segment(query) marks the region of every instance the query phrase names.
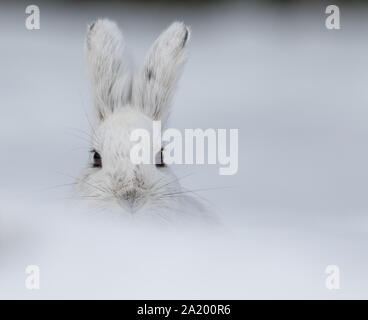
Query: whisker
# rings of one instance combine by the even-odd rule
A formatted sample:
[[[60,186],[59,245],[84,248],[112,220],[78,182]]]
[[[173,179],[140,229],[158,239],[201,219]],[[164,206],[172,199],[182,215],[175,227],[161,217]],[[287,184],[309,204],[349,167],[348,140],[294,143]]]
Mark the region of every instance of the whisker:
[[[206,188],[190,190],[180,191],[172,193],[163,194],[161,194],[165,196],[168,195],[174,195],[179,194],[177,195],[188,193],[192,193],[200,191],[205,191],[220,190],[225,189],[232,188],[234,187],[216,187],[212,188]]]
[[[106,188],[105,190],[103,187],[96,186],[86,181],[82,180],[78,180],[77,178],[67,174],[60,173],[58,174],[62,174],[66,176],[75,180],[77,180],[82,183],[84,183],[92,187],[93,187],[98,190],[104,192],[108,192]]]
[[[76,182],[72,182],[74,183],[68,183],[56,185],[50,186],[45,188],[45,190],[57,188],[61,187],[65,187],[69,186],[76,185]]]
[[[90,145],[91,141],[86,138],[82,136],[80,136],[74,133],[68,133],[68,134],[80,139],[81,140],[85,141],[83,142],[88,142]]]
[[[177,177],[171,181],[170,181],[167,183],[163,185],[157,186],[162,189],[162,188],[171,184],[175,182],[177,182],[185,178],[193,175],[193,173],[190,173],[181,177]]]
[[[91,134],[85,131],[78,128],[67,126],[67,128],[78,132],[83,134],[92,139],[93,137]]]

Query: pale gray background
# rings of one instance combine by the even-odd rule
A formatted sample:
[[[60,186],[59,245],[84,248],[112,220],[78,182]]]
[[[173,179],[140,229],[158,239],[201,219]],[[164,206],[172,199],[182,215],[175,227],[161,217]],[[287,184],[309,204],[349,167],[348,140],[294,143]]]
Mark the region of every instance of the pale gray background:
[[[6,3],[0,5],[0,94],[1,102],[0,131],[0,297],[5,298],[276,298],[368,298],[367,260],[368,114],[367,9],[359,4],[354,6],[340,5],[342,30],[327,31],[323,4],[281,6],[215,2],[203,6],[115,3],[107,5],[84,2],[74,5],[37,3],[41,10],[41,30],[29,31],[24,26],[26,4],[16,6]],[[98,17],[108,17],[116,21],[123,30],[137,65],[153,41],[166,26],[176,19],[185,21],[192,29],[190,58],[176,93],[170,125],[177,128],[239,128],[239,173],[234,176],[218,176],[218,166],[176,167],[179,176],[194,173],[182,181],[187,188],[225,188],[201,193],[217,210],[224,226],[214,230],[201,226],[188,228],[131,225],[114,220],[100,212],[84,215],[69,204],[70,191],[68,187],[54,187],[74,181],[66,175],[76,176],[88,158],[88,143],[79,138],[81,134],[73,128],[89,131],[85,113],[91,113],[91,103],[85,68],[83,44],[87,23]],[[41,291],[27,291],[24,287],[25,265],[38,264],[41,269]],[[341,290],[332,292],[325,288],[325,267],[330,264],[339,265],[341,274]]]

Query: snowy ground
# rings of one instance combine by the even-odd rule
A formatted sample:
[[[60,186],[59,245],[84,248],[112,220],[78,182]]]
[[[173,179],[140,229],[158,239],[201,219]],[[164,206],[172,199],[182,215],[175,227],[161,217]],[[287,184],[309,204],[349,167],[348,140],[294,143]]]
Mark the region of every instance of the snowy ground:
[[[148,4],[144,7],[129,5],[117,6],[82,5],[70,8],[41,3],[41,31],[27,31],[24,26],[24,6],[0,5],[1,43],[0,190],[0,298],[341,298],[368,298],[367,256],[368,162],[367,140],[368,73],[366,32],[368,25],[367,10],[342,9],[342,30],[329,32],[324,26],[323,7],[289,9],[216,5],[195,10],[188,8],[161,8]],[[75,128],[89,131],[85,114],[91,107],[84,60],[83,41],[87,23],[98,17],[108,17],[117,21],[124,32],[137,65],[157,35],[175,19],[184,20],[192,29],[191,54],[176,96],[170,124],[177,128],[239,128],[239,173],[233,176],[218,176],[218,166],[182,166],[175,168],[179,175],[193,174],[182,182],[186,187],[194,189],[213,187],[220,189],[200,193],[216,208],[222,222],[220,227],[143,225],[118,219],[97,211],[86,214],[71,203],[69,186],[55,187],[73,182],[87,159],[88,143],[79,138]],[[41,289],[33,292],[25,289],[25,266],[39,264],[41,272]],[[325,268],[332,264],[340,267],[340,290],[327,290]]]

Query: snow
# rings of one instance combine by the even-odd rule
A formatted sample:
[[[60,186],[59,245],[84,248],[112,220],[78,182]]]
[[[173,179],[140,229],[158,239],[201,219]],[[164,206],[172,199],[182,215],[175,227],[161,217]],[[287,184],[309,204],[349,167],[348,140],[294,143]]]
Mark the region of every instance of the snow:
[[[364,17],[365,9],[343,8],[342,30],[329,31],[324,27],[323,7],[301,7],[292,11],[273,7],[230,5],[205,6],[196,11],[188,7],[161,8],[153,5],[139,6],[131,4],[102,6],[97,4],[60,7],[54,4],[41,3],[41,30],[31,31],[24,28],[25,7],[1,4],[0,17],[2,28],[0,58],[2,62],[0,82],[1,94],[0,141],[1,145],[0,174],[0,298],[82,298],[169,299],[324,298],[368,298],[367,258],[368,203],[367,138],[368,68],[365,64],[368,48],[365,33],[368,22]],[[199,193],[216,209],[222,225],[212,226],[191,224],[183,226],[139,222],[100,211],[81,208],[71,199],[73,195],[70,185],[87,160],[88,142],[80,130],[89,131],[86,113],[92,115],[84,60],[83,43],[87,23],[98,17],[108,17],[118,22],[125,35],[137,65],[157,35],[174,20],[182,20],[191,26],[192,35],[189,61],[179,85],[170,122],[174,128],[239,128],[239,172],[233,176],[219,176],[217,165],[175,166],[178,176],[192,174],[183,180],[184,186],[191,189],[217,188]],[[26,265],[39,265],[41,274],[41,290],[27,290],[24,285]],[[327,264],[340,267],[340,290],[328,290],[325,286]]]

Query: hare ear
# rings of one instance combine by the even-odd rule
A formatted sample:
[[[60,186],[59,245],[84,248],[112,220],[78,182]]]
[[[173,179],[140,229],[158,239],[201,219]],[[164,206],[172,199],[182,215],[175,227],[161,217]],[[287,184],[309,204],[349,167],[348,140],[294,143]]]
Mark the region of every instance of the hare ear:
[[[94,100],[97,110],[99,119],[103,120],[108,114],[113,112],[117,108],[129,102],[131,95],[131,74],[129,64],[126,55],[125,45],[123,37],[120,31],[115,23],[106,19],[98,20],[90,25],[87,33],[86,44],[86,55],[88,68],[88,72],[91,84],[94,91]]]
[[[186,47],[189,37],[189,29],[182,23],[174,22],[168,29],[164,31],[154,43],[146,57],[142,68],[134,80],[132,98],[133,105],[137,106],[146,114],[154,120],[160,120],[165,121],[168,115],[168,110],[171,98],[182,68],[186,59]]]

